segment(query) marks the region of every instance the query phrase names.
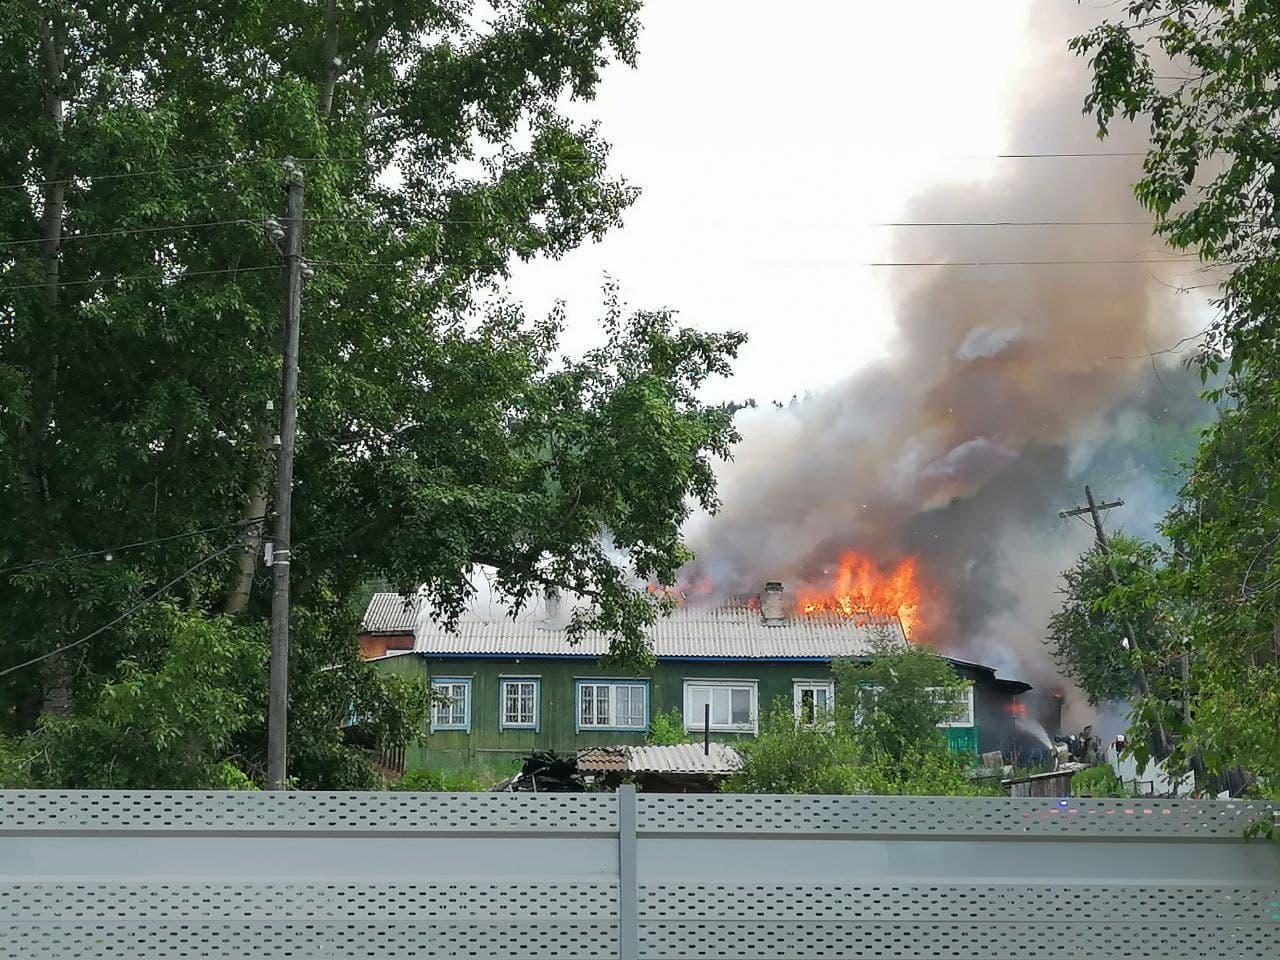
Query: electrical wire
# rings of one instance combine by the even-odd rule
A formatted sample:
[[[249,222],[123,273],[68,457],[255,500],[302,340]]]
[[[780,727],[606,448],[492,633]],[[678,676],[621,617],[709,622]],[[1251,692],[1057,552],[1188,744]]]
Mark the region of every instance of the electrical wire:
[[[33,561],[0,569],[0,576],[31,569],[57,565],[66,562],[109,554],[113,554],[136,548],[164,543],[239,526],[251,526],[265,521],[269,515],[254,516],[182,533],[62,556],[54,558]]]
[[[142,280],[165,282],[175,282],[191,278],[233,273],[249,273],[282,269],[281,264],[266,266],[225,268],[215,270],[189,271],[173,276],[161,274],[130,275],[89,280],[61,281],[57,284],[59,288],[73,286],[104,284]],[[44,282],[36,283],[0,286],[0,292],[15,290],[46,288],[48,284]]]
[[[107,623],[97,628],[84,636],[38,656],[0,671],[1,678],[88,642],[127,619],[163,594],[173,586],[214,560],[241,546],[243,534],[233,542],[211,554],[207,555],[149,594],[137,603]]]
[[[87,174],[54,179],[13,183],[0,185],[0,189],[18,189],[48,186],[60,183],[71,183],[78,179],[95,182],[101,181],[156,176],[173,173],[218,169],[233,166],[257,165],[290,161],[298,163],[342,163],[371,165],[371,161],[362,158],[314,157],[270,157],[266,158],[253,158],[231,159],[211,163],[159,168],[110,174]]]
[[[1059,260],[964,261],[917,261],[873,262],[866,265],[872,267],[956,267],[1011,266],[1046,265],[1105,265],[1109,264],[1194,263],[1199,261],[1185,258],[1132,258],[1127,259]]]
[[[80,240],[102,238],[230,225],[262,225],[269,217],[256,219],[242,218],[224,220],[180,223],[62,236],[59,240],[59,245]],[[468,219],[422,219],[410,221],[387,221],[385,225],[410,226],[421,224],[475,225],[500,225],[496,222]],[[360,223],[375,227],[383,225],[369,218],[318,217],[302,219],[303,224],[326,223]],[[16,246],[46,243],[48,239],[42,237],[0,242],[0,248]]]
[[[374,161],[363,158],[319,157],[269,157],[232,159],[211,163],[159,168],[110,174],[89,174],[53,179],[13,183],[0,185],[0,189],[18,189],[47,186],[59,183],[70,183],[76,180],[99,181],[134,178],[193,171],[216,169],[232,166],[256,165],[292,161],[298,163],[332,163],[374,166]],[[963,159],[1078,159],[1139,157],[1146,156],[1146,152],[1120,151],[1115,152],[1099,151],[1095,152],[1058,152],[975,154],[943,155]]]
[[[880,222],[869,225],[876,227],[1024,227],[1131,226],[1140,226],[1153,227],[1153,222],[1146,220],[1114,221],[1082,221],[1060,220],[1044,220],[1042,221],[924,221],[902,222]]]

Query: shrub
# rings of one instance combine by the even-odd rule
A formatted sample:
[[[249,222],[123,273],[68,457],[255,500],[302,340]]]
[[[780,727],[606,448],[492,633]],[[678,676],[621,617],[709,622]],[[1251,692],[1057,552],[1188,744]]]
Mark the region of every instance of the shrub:
[[[394,790],[421,792],[483,792],[491,788],[500,778],[492,769],[485,765],[444,769],[418,769],[407,771],[393,787]]]
[[[1071,786],[1073,796],[1080,797],[1117,798],[1127,796],[1120,779],[1108,765],[1097,765],[1077,772],[1072,777]]]
[[[727,792],[844,794],[858,792],[858,779],[853,768],[854,747],[849,723],[835,722],[819,725],[796,724],[790,704],[780,697],[765,717],[758,738],[735,745],[744,758],[743,768],[722,786]]]
[[[857,771],[863,792],[880,795],[929,796],[999,796],[1003,793],[993,786],[976,783],[965,774],[970,764],[966,759],[949,752],[946,747],[926,746],[908,747],[901,757],[893,757],[884,753],[876,753],[863,756]]]
[[[646,737],[646,743],[654,745],[674,745],[695,742],[685,729],[683,718],[680,711],[674,707],[669,710],[656,713],[652,720],[650,730]]]

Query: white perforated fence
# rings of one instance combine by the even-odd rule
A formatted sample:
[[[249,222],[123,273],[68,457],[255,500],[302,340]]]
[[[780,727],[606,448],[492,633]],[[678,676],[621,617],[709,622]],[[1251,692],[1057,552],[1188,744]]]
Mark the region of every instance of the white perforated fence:
[[[0,958],[401,958],[743,960],[877,957],[952,960],[1280,958],[1280,845],[1241,839],[1246,824],[1268,812],[1258,805],[1225,802],[641,795],[627,790],[616,795],[0,792]]]

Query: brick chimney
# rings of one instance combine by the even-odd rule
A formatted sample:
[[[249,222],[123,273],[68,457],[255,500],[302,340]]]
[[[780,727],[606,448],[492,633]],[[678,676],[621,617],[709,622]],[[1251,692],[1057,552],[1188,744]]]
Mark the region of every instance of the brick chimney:
[[[761,594],[760,603],[761,614],[763,623],[768,626],[778,626],[783,624],[785,620],[783,601],[783,584],[779,581],[767,581]]]

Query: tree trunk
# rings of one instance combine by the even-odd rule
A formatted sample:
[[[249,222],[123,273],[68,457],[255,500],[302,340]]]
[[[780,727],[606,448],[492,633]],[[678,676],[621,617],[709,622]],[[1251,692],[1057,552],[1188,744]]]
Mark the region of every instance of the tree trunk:
[[[37,348],[33,355],[32,380],[32,411],[24,441],[24,485],[26,496],[34,517],[43,515],[48,494],[44,460],[44,447],[54,399],[59,361],[56,347],[58,332],[53,321],[60,308],[60,252],[67,181],[63,153],[63,131],[66,107],[64,92],[65,41],[63,24],[52,13],[43,21],[41,31],[41,51],[45,74],[44,111],[53,129],[44,152],[41,225],[42,229],[41,258],[44,266],[47,325],[54,328],[49,337],[50,349],[46,359]],[[73,669],[70,659],[63,653],[50,658],[46,667],[41,713],[63,715],[71,713]],[[62,627],[59,636],[65,633],[67,619],[64,602],[57,620]]]
[[[326,0],[325,13],[325,31],[323,47],[322,79],[318,101],[318,113],[326,118],[331,112],[336,84],[341,68],[338,57],[337,0]]]
[[[223,612],[230,616],[237,616],[246,610],[250,597],[258,558],[263,540],[262,533],[263,527],[260,523],[252,533],[247,533],[245,545],[238,563],[235,582],[223,608]],[[265,469],[254,468],[241,518],[247,523],[258,517],[264,517],[267,511],[267,490],[265,480]],[[270,426],[264,421],[255,432],[253,441],[256,448],[269,449],[272,435]]]

